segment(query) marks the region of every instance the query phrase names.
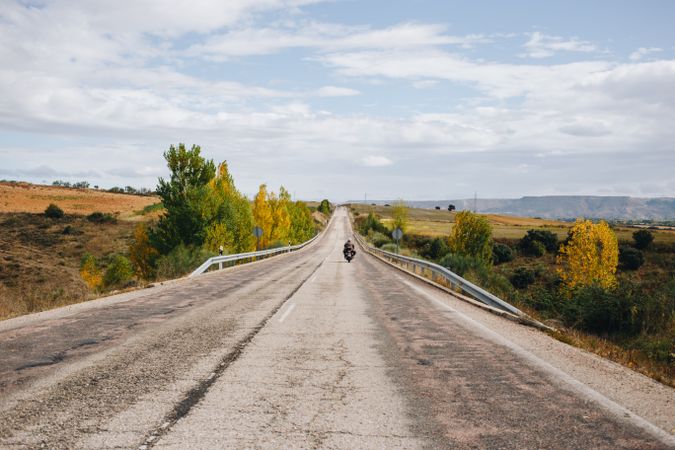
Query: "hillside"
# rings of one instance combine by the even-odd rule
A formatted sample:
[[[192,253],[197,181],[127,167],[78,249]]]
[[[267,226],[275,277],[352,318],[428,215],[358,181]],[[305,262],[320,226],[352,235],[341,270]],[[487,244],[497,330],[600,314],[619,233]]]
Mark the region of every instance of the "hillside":
[[[640,198],[621,196],[530,196],[517,199],[476,199],[476,211],[484,213],[502,214],[527,217],[537,217],[555,219],[567,219],[580,217],[628,220],[675,220],[675,198],[670,197],[652,198]],[[474,199],[458,199],[454,200],[407,201],[408,206],[420,208],[432,208],[439,206],[444,209],[450,204],[456,205],[457,210],[474,209]],[[377,204],[391,203],[391,201],[371,201]]]
[[[79,189],[24,183],[14,183],[0,182],[0,213],[42,213],[50,203],[56,204],[68,214],[88,215],[95,211],[117,215],[121,219],[129,219],[134,217],[146,207],[158,203],[159,199],[154,196],[144,196],[121,194],[92,189]]]

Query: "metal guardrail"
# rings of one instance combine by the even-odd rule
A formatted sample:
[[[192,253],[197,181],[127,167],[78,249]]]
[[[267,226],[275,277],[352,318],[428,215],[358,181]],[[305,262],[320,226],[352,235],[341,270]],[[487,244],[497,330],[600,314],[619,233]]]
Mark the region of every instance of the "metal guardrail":
[[[356,239],[360,242],[364,249],[374,254],[378,254],[382,257],[391,261],[404,265],[407,270],[411,265],[414,271],[415,268],[422,268],[430,271],[435,275],[447,281],[451,285],[460,289],[467,294],[484,304],[515,315],[519,317],[530,319],[528,315],[501,299],[440,265],[427,261],[405,256],[382,250],[370,245],[359,235],[355,234]]]
[[[300,244],[292,246],[288,246],[272,249],[245,253],[226,255],[211,257],[188,276],[191,277],[204,273],[213,265],[218,264],[220,269],[222,269],[224,264],[249,259],[259,259],[262,257],[268,257],[283,253],[287,253],[301,249],[315,241],[321,234],[321,232],[309,240]]]

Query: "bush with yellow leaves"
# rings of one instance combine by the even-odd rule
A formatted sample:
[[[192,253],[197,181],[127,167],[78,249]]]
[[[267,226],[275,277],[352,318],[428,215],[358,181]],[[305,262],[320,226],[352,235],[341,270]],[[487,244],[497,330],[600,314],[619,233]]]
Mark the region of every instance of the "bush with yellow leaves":
[[[616,273],[618,262],[618,246],[617,237],[606,222],[602,221],[596,224],[589,220],[580,220],[571,228],[569,241],[561,246],[557,261],[559,266],[557,270],[563,282],[563,288],[569,292],[579,287],[596,285],[605,288],[611,288],[616,286]]]

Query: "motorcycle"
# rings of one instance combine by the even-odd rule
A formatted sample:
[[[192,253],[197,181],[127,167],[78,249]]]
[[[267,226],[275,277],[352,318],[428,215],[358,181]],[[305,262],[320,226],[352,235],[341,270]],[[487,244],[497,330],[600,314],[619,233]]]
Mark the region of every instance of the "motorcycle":
[[[356,253],[357,252],[353,249],[345,248],[343,251],[343,255],[345,259],[349,264],[351,261],[354,257]]]

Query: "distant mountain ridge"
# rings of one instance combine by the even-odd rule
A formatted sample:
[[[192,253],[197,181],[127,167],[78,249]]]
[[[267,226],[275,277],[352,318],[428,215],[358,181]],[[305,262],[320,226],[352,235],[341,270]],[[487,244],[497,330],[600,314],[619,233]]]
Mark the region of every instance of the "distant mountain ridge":
[[[475,207],[478,212],[530,217],[537,217],[553,219],[566,219],[579,217],[630,220],[675,220],[675,197],[641,198],[622,196],[529,196],[518,199],[477,199]],[[409,206],[421,208],[434,208],[439,205],[444,210],[451,204],[455,205],[457,210],[474,210],[474,199],[458,199],[460,200],[406,201]],[[393,203],[390,201],[368,201],[377,204]],[[361,203],[356,200],[352,203]]]

